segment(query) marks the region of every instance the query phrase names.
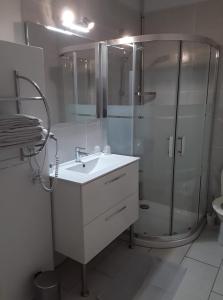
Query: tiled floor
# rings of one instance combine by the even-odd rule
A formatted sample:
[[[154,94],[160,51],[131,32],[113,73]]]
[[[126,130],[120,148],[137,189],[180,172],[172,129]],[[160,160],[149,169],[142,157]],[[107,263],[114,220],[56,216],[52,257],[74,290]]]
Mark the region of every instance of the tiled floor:
[[[214,293],[213,291],[210,296],[209,300],[223,300],[223,296],[219,294]]]
[[[192,246],[189,251],[187,256],[193,259],[209,264],[218,268],[221,264],[223,257],[223,249],[217,242],[218,235],[218,231],[209,228],[205,228],[207,229],[202,233],[200,237]]]
[[[132,253],[143,256],[148,255],[151,259],[155,258],[167,264],[175,266],[179,265],[183,269],[186,271],[180,282],[176,292],[168,299],[173,300],[223,300],[223,266],[222,262],[223,258],[223,247],[218,244],[217,239],[217,229],[206,227],[206,228],[201,235],[193,244],[181,247],[170,249],[150,249],[136,246]],[[57,270],[61,277],[63,290],[63,300],[77,300],[82,298],[79,295],[80,286],[79,275],[80,277],[78,265],[74,262],[68,260]],[[102,286],[110,285],[103,271],[99,269],[97,275],[93,274],[94,278],[91,280],[92,290],[94,284],[97,285],[99,281]],[[104,252],[104,254],[111,252],[117,252],[117,247],[123,252],[123,242],[119,242],[111,245]],[[152,286],[155,297],[153,299],[165,300],[158,289],[157,284],[156,287]],[[116,276],[114,271],[117,266],[112,266],[112,262],[105,267],[109,268],[110,276]],[[97,268],[97,264],[103,256],[103,253],[90,264],[95,268]],[[105,300],[92,293],[88,300]],[[150,300],[148,297],[143,296],[136,299]],[[162,278],[161,269],[157,267],[157,272]],[[153,277],[157,275],[155,270]],[[125,251],[129,251],[127,247]],[[163,273],[163,277],[167,276]]]

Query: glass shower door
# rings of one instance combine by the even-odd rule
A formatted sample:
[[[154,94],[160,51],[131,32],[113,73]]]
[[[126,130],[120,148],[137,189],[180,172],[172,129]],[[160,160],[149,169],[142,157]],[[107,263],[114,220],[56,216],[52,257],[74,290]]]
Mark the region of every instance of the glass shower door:
[[[211,48],[210,66],[209,68],[208,93],[206,109],[205,129],[204,146],[203,156],[202,171],[202,180],[200,196],[199,219],[202,219],[206,213],[208,204],[211,205],[211,204],[208,200],[208,196],[210,200],[214,196],[209,194],[209,186],[212,184],[213,176],[209,176],[210,153],[211,137],[214,112],[215,104],[215,100],[217,80],[218,72],[219,54],[219,50],[212,47]]]
[[[183,233],[187,232],[197,225],[199,213],[201,185],[202,181],[202,156],[204,144],[204,140],[206,109],[206,105],[208,93],[208,87],[210,52],[210,46],[204,44],[189,42],[182,42],[179,88],[178,100],[176,132],[175,157],[174,176],[173,206],[172,234]]]
[[[173,173],[174,149],[174,139],[176,115],[177,97],[177,89],[179,65],[179,42],[169,41],[154,41],[152,42],[136,43],[136,68],[135,72],[136,76],[135,83],[135,115],[134,138],[134,154],[140,156],[140,217],[138,222],[136,223],[135,230],[138,236],[145,237],[169,235],[170,233]]]

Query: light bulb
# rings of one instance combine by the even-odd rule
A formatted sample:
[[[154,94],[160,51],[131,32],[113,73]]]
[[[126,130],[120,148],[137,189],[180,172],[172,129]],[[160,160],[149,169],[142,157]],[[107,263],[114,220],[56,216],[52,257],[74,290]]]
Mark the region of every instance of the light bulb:
[[[94,22],[90,22],[86,24],[84,22],[83,26],[81,23],[75,23],[75,17],[73,11],[69,9],[64,9],[61,16],[62,25],[65,27],[75,31],[84,32],[82,33],[87,33],[92,29],[94,28],[95,24]]]
[[[64,9],[62,13],[61,19],[63,24],[72,24],[74,22],[75,18],[73,11],[69,9]]]
[[[95,23],[94,22],[90,22],[88,25],[88,29],[90,30],[94,28],[95,27]]]

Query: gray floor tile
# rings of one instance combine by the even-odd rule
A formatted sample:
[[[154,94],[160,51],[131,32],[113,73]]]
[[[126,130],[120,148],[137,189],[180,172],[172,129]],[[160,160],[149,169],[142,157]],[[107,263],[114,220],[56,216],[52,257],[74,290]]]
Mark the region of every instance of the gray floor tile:
[[[203,232],[199,238],[194,242],[187,255],[187,257],[189,257],[203,262],[214,266],[219,267],[222,261],[223,257],[223,246],[220,245],[217,240],[218,238],[218,232],[217,228],[213,229],[207,227]]]
[[[174,264],[166,262],[164,262],[157,264],[153,272],[149,278],[149,284],[153,286],[156,286],[168,292],[176,291],[185,274],[186,270],[187,269],[180,268],[182,267],[179,268]]]
[[[220,268],[216,281],[215,280],[215,284],[213,290],[215,292],[223,295],[223,267]]]
[[[109,289],[110,285],[110,279],[108,278],[103,274],[98,273],[94,270],[90,270],[88,274],[88,280],[89,296],[84,298],[81,295],[81,284],[80,282],[72,289],[68,291],[63,289],[62,294],[62,300],[84,300],[82,299],[91,300],[105,300],[102,297],[103,293]]]
[[[70,259],[68,259],[56,269],[56,271],[62,287],[64,290],[69,291],[75,287],[75,286],[79,285],[80,281],[81,271],[80,264]]]
[[[152,249],[149,253],[149,254],[154,256],[159,257],[166,261],[178,264],[180,264],[191,246],[192,245],[186,245],[184,246],[175,248],[165,249]]]
[[[68,292],[66,291],[62,293],[62,299],[60,300],[84,300],[82,299],[91,300],[100,300],[96,298],[98,297],[92,293],[88,296],[90,297],[84,297],[84,299],[81,295],[79,290],[75,289],[72,290]]]
[[[223,296],[220,295],[213,292],[212,292],[210,296],[209,300],[223,300]]]
[[[173,295],[156,286],[149,285],[147,288],[140,290],[138,294],[132,299],[134,300],[168,300],[172,300],[173,299]]]
[[[119,243],[108,248],[105,252],[97,257],[97,263],[93,263],[89,264],[88,275],[88,284],[91,295],[85,299],[92,300],[146,300],[150,299],[155,300],[172,300],[179,285],[185,273],[185,269],[179,265],[164,261],[158,257],[151,256],[143,249],[138,249],[130,250],[125,245]],[[57,271],[62,283],[63,291],[63,296],[62,300],[81,300],[80,292],[81,288],[79,265],[68,259]]]
[[[174,300],[208,300],[211,291],[218,269],[209,265],[187,258],[185,258],[182,264],[187,270],[185,275],[175,295]]]

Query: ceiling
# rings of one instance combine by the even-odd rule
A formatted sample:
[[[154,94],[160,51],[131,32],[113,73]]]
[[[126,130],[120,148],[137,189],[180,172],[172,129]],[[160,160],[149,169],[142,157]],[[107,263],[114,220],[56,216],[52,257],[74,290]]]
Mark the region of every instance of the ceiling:
[[[127,6],[132,9],[137,10],[139,11],[140,9],[140,4],[141,0],[117,0],[120,2],[126,6]],[[144,0],[147,1],[149,0]]]
[[[207,0],[144,0],[145,13],[146,12],[155,11],[169,8],[174,7],[186,5],[190,5],[195,3],[209,1]],[[140,8],[140,4],[141,0],[118,0],[121,2],[132,9],[137,10],[141,9]]]

